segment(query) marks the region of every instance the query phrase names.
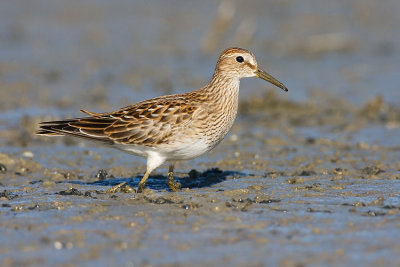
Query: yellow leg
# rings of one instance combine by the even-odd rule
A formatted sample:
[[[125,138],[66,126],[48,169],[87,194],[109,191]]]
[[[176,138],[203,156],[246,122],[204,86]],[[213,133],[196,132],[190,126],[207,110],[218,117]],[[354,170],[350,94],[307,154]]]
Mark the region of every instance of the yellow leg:
[[[173,164],[170,164],[169,167],[168,177],[172,176],[173,178],[174,166]]]
[[[174,172],[174,165],[170,163],[168,175],[168,179],[167,184],[171,190],[175,192],[179,190],[181,188],[181,184],[179,182],[175,182],[174,179],[173,170]]]
[[[137,192],[138,193],[144,192],[143,191],[145,187],[146,180],[147,180],[150,174],[150,171],[147,170],[144,175],[140,182],[139,181]]]

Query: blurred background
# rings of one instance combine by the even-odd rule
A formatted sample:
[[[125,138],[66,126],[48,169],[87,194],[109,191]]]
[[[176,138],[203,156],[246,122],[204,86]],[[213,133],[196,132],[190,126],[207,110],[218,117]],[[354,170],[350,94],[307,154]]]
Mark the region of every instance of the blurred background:
[[[260,66],[286,84],[290,90],[286,97],[296,101],[304,101],[314,94],[330,94],[347,100],[353,104],[360,104],[380,94],[388,102],[398,103],[400,96],[400,27],[400,2],[395,0],[379,1],[370,0],[304,1],[211,1],[140,1],[119,0],[113,1],[14,0],[0,2],[0,109],[3,113],[2,120],[16,119],[17,114],[46,115],[74,115],[81,108],[97,111],[111,110],[147,98],[169,93],[181,93],[203,86],[211,76],[219,53],[227,47],[238,46],[251,50],[256,56]],[[243,80],[241,91],[241,98],[251,95],[264,94],[268,85],[256,79]]]

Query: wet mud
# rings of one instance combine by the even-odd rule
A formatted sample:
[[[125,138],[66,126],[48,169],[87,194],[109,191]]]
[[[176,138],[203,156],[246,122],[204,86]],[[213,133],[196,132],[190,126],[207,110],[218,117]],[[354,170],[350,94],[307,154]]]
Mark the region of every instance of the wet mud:
[[[79,3],[72,2],[62,9],[56,4],[48,6],[51,13],[33,9],[34,14],[54,14],[33,19],[28,13],[20,25],[10,16],[23,7],[2,4],[11,11],[0,18],[7,25],[0,29],[0,38],[7,40],[5,52],[0,52],[0,108],[2,115],[0,123],[0,266],[90,266],[94,265],[155,266],[398,266],[400,261],[400,107],[395,97],[393,72],[400,65],[387,57],[398,58],[399,51],[394,40],[367,45],[368,32],[382,28],[394,31],[395,17],[382,16],[391,6],[377,8],[373,2],[351,1],[351,8],[341,2],[333,5],[344,12],[350,12],[358,23],[357,36],[343,30],[342,17],[302,14],[300,7],[293,7],[288,3],[268,4],[282,16],[260,14],[257,9],[267,10],[264,2],[254,1],[255,7],[245,9],[238,3],[234,8],[255,16],[259,22],[275,22],[271,28],[290,34],[295,24],[304,25],[310,32],[301,36],[274,38],[245,36],[241,43],[260,54],[271,55],[271,70],[280,70],[279,79],[288,83],[289,92],[287,96],[275,88],[264,89],[262,82],[243,82],[238,117],[230,133],[218,147],[200,158],[179,163],[176,167],[176,178],[183,186],[179,192],[171,192],[167,185],[167,166],[160,167],[151,176],[143,193],[136,193],[136,188],[145,170],[144,159],[74,138],[47,138],[34,135],[40,121],[79,115],[78,109],[108,110],[152,96],[175,92],[173,88],[195,88],[202,85],[215,62],[212,52],[229,43],[218,37],[218,31],[229,31],[228,25],[235,25],[235,20],[215,11],[204,21],[193,15],[205,29],[202,42],[191,36],[191,42],[200,42],[192,50],[185,48],[193,25],[188,4],[173,10],[150,4],[156,10],[150,12],[145,3],[134,5],[135,11],[124,13],[123,2],[113,8],[101,3],[81,7]],[[146,13],[156,22],[145,28],[122,29],[122,36],[141,36],[147,42],[157,43],[152,49],[132,39],[136,44],[125,45],[127,40],[111,41],[116,33],[111,30],[125,24],[132,12],[144,21]],[[349,58],[355,61],[366,54],[380,66],[376,71],[384,76],[384,81],[376,75],[366,84],[372,69],[365,65],[347,65]],[[167,26],[181,31],[166,37],[167,29],[155,27],[164,18],[168,18]],[[331,27],[345,32],[323,38],[320,32]],[[307,76],[316,69],[325,70],[319,78]],[[35,31],[48,38],[43,44],[34,36]],[[53,39],[60,27],[66,36]],[[378,94],[377,83],[389,89]],[[251,48],[252,38],[263,41]],[[41,25],[56,24],[44,32]],[[120,14],[121,21],[106,20]],[[24,52],[25,56],[16,55],[15,47]],[[338,75],[343,79],[332,79],[330,75]],[[186,28],[175,20],[187,22]],[[209,3],[213,12],[218,5]],[[200,52],[208,60],[200,59]],[[337,73],[337,66],[345,66]],[[261,65],[266,56],[258,60]],[[79,23],[88,28],[78,28]]]
[[[338,265],[352,261],[392,264],[397,263],[397,256],[387,257],[383,255],[397,255],[400,249],[397,238],[400,209],[400,161],[400,143],[392,146],[371,142],[359,134],[366,128],[385,128],[400,123],[398,108],[375,99],[358,108],[338,101],[326,101],[335,105],[292,102],[267,93],[264,99],[258,97],[241,103],[241,114],[230,135],[213,153],[198,160],[184,162],[178,167],[177,180],[182,183],[182,191],[170,192],[166,184],[166,167],[158,169],[151,177],[144,192],[137,195],[135,190],[144,170],[144,162],[130,164],[131,155],[123,156],[109,148],[92,148],[90,144],[84,147],[68,145],[69,152],[62,152],[65,140],[59,139],[52,144],[45,138],[31,135],[33,146],[19,147],[19,133],[6,140],[18,150],[0,154],[2,191],[0,192],[3,241],[0,246],[3,257],[2,265],[15,265],[103,263],[125,264],[129,262],[141,265],[201,265],[227,264],[259,266],[265,263],[267,257],[272,264],[288,266],[329,264]],[[368,115],[378,107],[379,115]],[[399,134],[398,128],[389,128]],[[120,183],[125,184],[109,190]],[[48,252],[58,256],[49,257]],[[359,257],[367,254],[371,258]]]

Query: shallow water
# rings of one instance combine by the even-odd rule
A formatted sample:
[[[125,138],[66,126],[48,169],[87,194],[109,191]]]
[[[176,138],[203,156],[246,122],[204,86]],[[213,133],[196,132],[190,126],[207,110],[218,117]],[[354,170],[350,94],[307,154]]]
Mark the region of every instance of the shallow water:
[[[219,1],[174,1],[157,3],[146,1],[40,1],[4,1],[0,3],[0,105],[2,116],[0,123],[0,266],[84,265],[167,266],[322,266],[396,266],[400,264],[399,226],[400,204],[400,126],[400,85],[399,1],[304,1],[297,3],[289,1],[237,3],[226,6],[236,12],[222,24],[217,13]],[[175,194],[166,187],[167,166],[160,167],[149,180],[148,189],[141,195],[129,190],[136,187],[145,170],[145,160],[111,149],[71,138],[44,138],[33,135],[39,121],[80,115],[78,110],[107,111],[150,97],[187,91],[204,85],[211,75],[220,50],[233,45],[243,46],[254,52],[260,65],[288,86],[288,95],[256,79],[243,80],[241,87],[239,116],[229,135],[216,149],[204,156],[178,165],[176,176],[185,188]],[[105,191],[120,182],[126,182],[128,186],[114,193]]]

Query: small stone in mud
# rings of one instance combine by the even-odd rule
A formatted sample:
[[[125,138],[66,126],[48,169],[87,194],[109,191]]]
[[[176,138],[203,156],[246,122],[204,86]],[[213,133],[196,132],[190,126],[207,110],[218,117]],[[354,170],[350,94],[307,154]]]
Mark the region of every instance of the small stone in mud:
[[[74,247],[72,243],[70,242],[66,242],[66,243],[58,241],[55,241],[53,245],[54,245],[54,248],[58,250],[65,249],[72,249]]]
[[[302,170],[298,172],[296,172],[296,175],[301,176],[311,176],[316,174],[316,172],[312,170]]]
[[[40,205],[36,204],[27,208],[29,209],[27,210],[32,210],[37,209],[40,207],[38,206]]]
[[[285,174],[284,172],[268,171],[266,172],[265,173],[265,177],[274,178],[275,178],[279,176],[284,176]]]
[[[342,168],[334,168],[333,170],[332,168],[332,173],[335,175],[342,175],[344,171]]]
[[[35,181],[30,181],[29,184],[34,184],[41,183],[44,181],[42,180],[33,180]]]
[[[136,193],[136,190],[130,186],[125,182],[123,182],[121,183],[116,185],[109,188],[110,189],[105,190],[105,193],[114,193],[118,192],[127,193]]]
[[[146,198],[150,203],[161,204],[172,204],[175,202],[171,200],[163,197],[159,197],[154,199],[150,198]]]
[[[399,209],[400,211],[400,206],[390,205],[385,205],[381,208],[388,209]]]
[[[122,183],[116,185],[109,188],[110,189],[105,190],[105,193],[114,193],[120,190],[121,188],[122,187],[126,185],[126,182],[122,182]]]
[[[23,176],[32,172],[27,168],[23,167],[19,168],[15,173],[16,175]]]
[[[201,206],[197,203],[187,203],[189,204],[184,204],[182,207],[182,208],[187,210],[191,209],[195,209],[200,207]]]
[[[372,217],[379,216],[383,216],[387,214],[383,212],[378,212],[370,210],[371,211],[369,211],[365,214],[368,216],[374,216]]]
[[[100,169],[95,176],[97,178],[100,180],[103,180],[107,178],[108,174],[106,170],[104,169]]]
[[[87,190],[89,191],[85,191],[89,193],[101,194],[105,193],[103,191],[95,190]]]
[[[305,144],[311,145],[316,143],[316,139],[312,137],[308,137],[305,141]]]
[[[362,201],[358,201],[352,204],[352,205],[356,207],[365,207],[366,206],[365,203],[361,202]]]
[[[121,188],[121,192],[126,193],[136,193],[136,189],[135,189],[128,185],[126,185]]]
[[[321,185],[320,183],[313,183],[312,185],[310,184],[304,186],[305,189],[309,189],[318,190],[320,189]]]
[[[328,213],[332,213],[332,211],[328,210],[316,210],[310,207],[306,209],[306,211],[311,213],[316,212]]]
[[[225,202],[225,206],[229,208],[231,208],[245,212],[249,210],[251,205],[255,202],[249,198],[244,199],[240,198],[232,198],[232,201],[234,202],[228,202],[230,201]]]
[[[287,183],[290,184],[295,184],[296,182],[296,178],[289,178],[288,180],[287,178]]]
[[[280,202],[282,200],[276,199],[264,199],[266,200],[262,200],[256,203],[263,204],[267,204]]]
[[[384,200],[383,196],[378,196],[376,199],[371,202],[366,204],[366,206],[383,206],[384,204]]]
[[[55,194],[64,195],[71,195],[82,196],[83,194],[83,193],[79,191],[80,190],[74,188],[70,188],[70,189],[63,191],[61,191]]]
[[[376,166],[368,166],[364,168],[360,171],[364,174],[367,175],[377,175],[381,173],[385,172],[385,171]]]
[[[244,203],[247,202],[245,203],[250,203],[254,202],[249,198],[235,197],[234,197],[233,196],[232,201],[237,202]]]
[[[22,154],[22,156],[29,159],[33,159],[34,158],[34,154],[30,151],[24,151]]]
[[[0,163],[0,173],[5,173],[7,170],[6,166],[4,164]]]
[[[9,200],[13,199],[19,196],[17,195],[10,195],[8,191],[6,190],[2,191],[4,192],[0,192],[0,199],[3,198],[7,198],[5,199]]]
[[[14,206],[10,209],[13,211],[22,211],[23,210],[23,206],[19,206],[18,205]]]
[[[90,191],[86,191],[84,194],[85,197],[97,198],[92,196],[92,192]]]
[[[76,176],[76,175],[70,172],[67,172],[63,173],[64,178],[66,179],[70,179]]]
[[[255,196],[253,200],[251,201],[254,203],[259,203],[263,204],[267,203],[280,202],[280,200],[278,199],[274,199],[270,196],[265,194],[262,194]]]

